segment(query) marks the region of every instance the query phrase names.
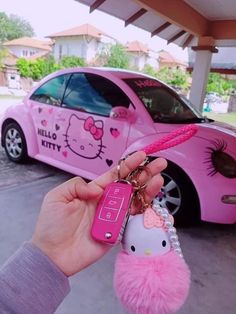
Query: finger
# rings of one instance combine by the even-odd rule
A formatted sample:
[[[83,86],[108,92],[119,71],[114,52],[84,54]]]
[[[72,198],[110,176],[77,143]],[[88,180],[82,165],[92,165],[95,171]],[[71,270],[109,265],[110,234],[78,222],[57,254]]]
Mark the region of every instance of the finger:
[[[52,190],[47,194],[45,198],[50,202],[54,201],[61,202],[69,202],[77,198],[82,199],[80,200],[85,200],[96,197],[98,195],[98,191],[96,191],[93,187],[89,187],[87,183],[80,177],[75,177],[63,183]]]
[[[151,179],[148,183],[145,189],[141,195],[141,198],[136,197],[132,204],[130,212],[133,215],[143,212],[148,205],[151,205],[152,200],[154,199],[160,190],[163,185],[164,181],[161,175],[159,174],[156,175],[151,178]]]
[[[159,174],[158,174],[154,176],[153,176],[151,180],[148,183],[145,189],[144,196],[145,202],[147,203],[151,203],[152,201],[157,195],[160,191],[160,190],[164,183],[164,181],[163,177]]]
[[[139,174],[137,179],[139,183],[140,187],[141,186],[148,181],[154,176],[157,174],[162,172],[167,166],[167,161],[163,158],[156,158],[146,166],[144,167],[143,171]]]
[[[146,156],[145,152],[139,151],[131,155],[125,160],[121,163],[121,178],[125,178],[129,173],[135,169],[145,160]],[[101,190],[103,190],[107,185],[108,184],[118,179],[118,174],[117,167],[114,167],[109,171],[99,177],[93,181],[88,184],[89,185],[94,185]]]

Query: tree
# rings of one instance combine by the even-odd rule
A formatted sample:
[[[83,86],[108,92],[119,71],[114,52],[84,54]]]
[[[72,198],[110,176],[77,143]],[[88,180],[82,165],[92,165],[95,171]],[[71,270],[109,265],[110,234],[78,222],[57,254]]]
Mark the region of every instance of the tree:
[[[42,58],[35,60],[27,60],[24,58],[19,58],[17,61],[17,67],[19,72],[22,77],[28,77],[33,79],[34,80],[38,80],[51,73],[61,68],[59,64],[57,64],[52,56],[50,56],[46,58]]]
[[[233,79],[232,81],[224,79],[219,73],[209,73],[208,80],[207,88],[207,92],[215,92],[221,95],[229,95],[235,87],[235,82]]]
[[[105,59],[105,63],[104,66],[118,68],[122,68],[127,69],[129,66],[129,57],[125,50],[124,46],[123,46],[119,44],[115,44],[117,45],[112,45],[108,51],[107,51],[105,56],[101,56]]]
[[[1,48],[0,51],[0,69],[1,71],[4,66],[4,60],[8,55],[8,50],[5,48]]]
[[[144,73],[154,77],[157,77],[157,73],[156,69],[154,69],[151,65],[147,64],[146,63],[143,69],[143,71]]]
[[[24,19],[16,15],[11,14],[10,16],[7,16],[4,12],[0,12],[0,43],[22,37],[31,37],[34,35],[34,31],[31,25]]]
[[[158,78],[164,82],[168,83],[167,84],[180,87],[182,89],[187,89],[189,86],[188,80],[189,76],[186,72],[178,68],[174,68],[162,67],[157,73],[157,78]]]
[[[64,56],[60,61],[60,66],[63,68],[77,67],[84,66],[86,65],[84,59],[81,58],[76,56]]]

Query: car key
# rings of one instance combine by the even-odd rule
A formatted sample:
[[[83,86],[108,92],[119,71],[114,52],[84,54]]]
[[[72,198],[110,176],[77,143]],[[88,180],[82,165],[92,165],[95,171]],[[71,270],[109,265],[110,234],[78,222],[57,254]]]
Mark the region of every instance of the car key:
[[[111,183],[106,187],[104,192],[98,204],[96,211],[95,216],[92,227],[91,234],[94,239],[105,243],[113,245],[121,241],[124,230],[129,217],[129,209],[133,198],[134,192],[134,186],[128,181],[119,179]]]

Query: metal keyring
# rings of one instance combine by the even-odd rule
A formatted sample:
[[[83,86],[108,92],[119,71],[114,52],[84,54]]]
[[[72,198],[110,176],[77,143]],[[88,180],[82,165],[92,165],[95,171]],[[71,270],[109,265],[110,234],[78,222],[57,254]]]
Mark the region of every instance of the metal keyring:
[[[145,189],[147,185],[147,182],[141,185],[138,180],[141,173],[144,171],[151,177],[151,173],[150,169],[145,166],[146,165],[141,164],[141,165],[136,168],[136,169],[129,173],[129,174],[126,179],[127,180],[131,182],[134,187],[135,190],[139,190],[140,191]]]
[[[118,179],[118,181],[122,180],[121,175],[121,165],[123,161],[125,161],[126,158],[121,158],[123,159],[120,159],[117,165]]]

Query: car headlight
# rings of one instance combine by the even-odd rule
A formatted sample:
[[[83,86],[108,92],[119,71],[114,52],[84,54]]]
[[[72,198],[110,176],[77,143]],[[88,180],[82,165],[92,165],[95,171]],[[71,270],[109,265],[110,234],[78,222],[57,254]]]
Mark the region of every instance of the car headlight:
[[[230,155],[226,152],[225,151],[227,147],[227,143],[224,141],[222,141],[217,140],[213,142],[214,146],[215,147],[208,147],[208,151],[210,155],[207,159],[207,162],[210,164],[208,168],[209,172],[208,174],[212,176],[216,174],[217,173],[219,173],[225,177],[230,178],[236,178],[236,160]]]

